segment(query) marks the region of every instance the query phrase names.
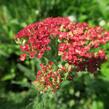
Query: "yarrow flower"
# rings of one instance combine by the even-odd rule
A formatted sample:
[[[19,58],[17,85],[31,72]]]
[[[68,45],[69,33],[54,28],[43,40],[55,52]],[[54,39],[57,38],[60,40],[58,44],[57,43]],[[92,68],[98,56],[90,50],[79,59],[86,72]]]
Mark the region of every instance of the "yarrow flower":
[[[38,90],[42,92],[47,92],[45,91],[50,90],[54,92],[60,87],[60,85],[64,78],[66,78],[70,76],[69,73],[70,75],[71,68],[70,66],[70,70],[67,66],[67,69],[65,65],[65,67],[63,66],[58,67],[56,68],[54,63],[53,62],[49,62],[47,65],[41,64],[40,63],[41,70],[38,71],[36,77],[36,79],[33,83],[37,89]]]
[[[104,45],[108,43],[109,41],[109,32],[104,30],[104,29],[99,26],[92,27],[86,23],[71,22],[68,18],[64,17],[57,17],[55,18],[46,18],[45,20],[38,22],[36,22],[27,26],[23,29],[18,32],[16,36],[16,39],[20,46],[20,48],[23,53],[20,57],[20,61],[24,61],[28,55],[31,58],[37,57],[38,58],[47,58],[49,61],[50,57],[53,58],[54,54],[56,59],[54,60],[58,63],[56,64],[61,63],[62,68],[57,67],[57,69],[53,70],[55,69],[51,66],[54,66],[54,64],[43,65],[42,63],[41,68],[42,69],[37,72],[36,79],[35,83],[38,85],[37,89],[41,90],[44,92],[49,88],[53,91],[54,91],[59,88],[59,87],[61,83],[64,79],[62,78],[66,78],[62,75],[68,73],[67,78],[69,77],[70,73],[71,72],[75,69],[76,72],[80,71],[84,71],[86,70],[93,73],[97,72],[99,69],[101,64],[107,59],[106,54],[102,47]],[[66,64],[71,67],[69,71],[65,66],[62,65],[66,65]],[[52,52],[52,56],[48,53],[48,52]],[[61,69],[64,68],[64,70]]]
[[[61,25],[62,24],[66,25],[71,21],[67,18],[62,18],[58,17],[60,18],[48,18],[41,22],[37,22],[29,25],[20,31],[18,33],[16,36],[16,40],[18,40],[19,41],[20,39],[20,43],[21,45],[20,46],[21,50],[30,56],[30,58],[34,58],[35,56],[39,58],[41,58],[43,56],[44,52],[50,50],[50,46],[49,45],[51,36],[56,37],[59,33],[59,29]],[[22,54],[21,56],[23,56]]]

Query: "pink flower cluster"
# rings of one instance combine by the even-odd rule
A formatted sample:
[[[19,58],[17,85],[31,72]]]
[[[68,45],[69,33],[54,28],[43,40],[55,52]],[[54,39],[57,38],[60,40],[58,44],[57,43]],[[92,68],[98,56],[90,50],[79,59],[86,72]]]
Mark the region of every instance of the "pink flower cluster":
[[[37,57],[38,58],[43,58],[45,52],[50,51],[48,52],[52,52],[52,47],[49,45],[52,44],[51,40],[56,41],[58,42],[57,48],[53,45],[57,50],[58,52],[58,56],[62,57],[61,58],[60,62],[61,61],[66,63],[77,71],[84,71],[86,70],[93,73],[97,71],[102,63],[107,59],[105,52],[102,48],[101,46],[109,42],[109,32],[100,27],[101,26],[92,27],[86,23],[82,23],[72,22],[67,18],[62,17],[58,17],[54,18],[48,18],[42,21],[31,24],[26,27],[17,33],[16,38],[19,42],[21,51],[24,53],[22,54],[21,55],[20,60],[24,61],[25,60],[27,55],[31,58]],[[63,75],[64,74],[59,72],[69,73],[68,74],[69,77],[71,70],[63,70],[61,69],[53,70],[53,62],[51,65],[50,63],[47,65],[41,65],[41,70],[37,72],[36,80],[35,82],[42,87],[43,87],[44,91],[45,91],[50,88],[53,91],[60,87],[59,85],[62,81]],[[39,87],[40,86],[36,87],[39,88]]]

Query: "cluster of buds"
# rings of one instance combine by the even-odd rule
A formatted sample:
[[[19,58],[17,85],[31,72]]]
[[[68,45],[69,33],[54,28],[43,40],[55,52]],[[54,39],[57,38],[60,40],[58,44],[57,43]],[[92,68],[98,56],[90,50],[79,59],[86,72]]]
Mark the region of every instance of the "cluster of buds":
[[[20,60],[24,61],[28,55],[31,58],[37,57],[38,58],[43,58],[45,52],[52,52],[52,48],[50,45],[54,46],[58,52],[58,56],[62,58],[58,59],[58,61],[61,61],[73,67],[77,72],[80,71],[84,71],[86,70],[93,73],[97,71],[102,63],[107,59],[105,52],[100,46],[104,45],[109,42],[109,32],[104,30],[104,29],[99,26],[93,27],[87,24],[88,23],[82,23],[72,22],[67,18],[61,17],[57,17],[55,18],[48,18],[42,21],[31,24],[25,27],[25,28],[18,32],[17,36],[16,34],[16,39],[19,44],[20,44],[20,48],[23,53],[24,54],[21,54]],[[66,72],[70,74],[71,71],[65,71],[57,67],[57,70],[53,70],[53,64],[43,65],[42,63],[41,68],[41,70],[37,72],[36,80],[35,83],[37,83],[38,88],[45,89],[42,91],[45,91],[50,88],[53,91],[59,88],[59,84],[63,81],[63,72],[66,74]],[[51,40],[56,41],[57,45],[56,47],[55,46],[51,41]]]

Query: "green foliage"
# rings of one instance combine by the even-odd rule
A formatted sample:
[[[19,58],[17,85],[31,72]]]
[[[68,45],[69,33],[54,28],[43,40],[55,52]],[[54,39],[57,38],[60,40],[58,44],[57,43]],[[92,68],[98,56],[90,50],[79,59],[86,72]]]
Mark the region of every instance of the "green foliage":
[[[69,16],[73,21],[86,22],[90,23],[92,25],[100,25],[109,30],[109,0],[0,0],[0,109],[73,109],[109,109],[109,103],[108,105],[109,99],[109,61],[103,64],[99,73],[96,79],[91,73],[90,75],[86,72],[79,72],[79,76],[73,79],[73,82],[65,81],[62,85],[60,89],[54,94],[39,94],[33,86],[31,86],[32,81],[35,79],[35,75],[40,68],[37,64],[41,62],[37,59],[29,60],[29,59],[24,62],[20,62],[18,58],[20,53],[18,46],[15,43],[15,35],[20,29],[29,24],[33,22],[38,21],[47,17],[56,16]],[[105,47],[107,55],[109,52],[109,44]],[[45,63],[48,60],[44,59]]]

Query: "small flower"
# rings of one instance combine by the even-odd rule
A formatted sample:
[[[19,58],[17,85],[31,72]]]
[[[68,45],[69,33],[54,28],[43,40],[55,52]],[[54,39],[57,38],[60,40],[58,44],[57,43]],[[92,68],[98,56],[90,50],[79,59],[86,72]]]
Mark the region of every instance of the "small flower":
[[[26,54],[21,54],[20,56],[20,60],[23,61],[26,59]]]

